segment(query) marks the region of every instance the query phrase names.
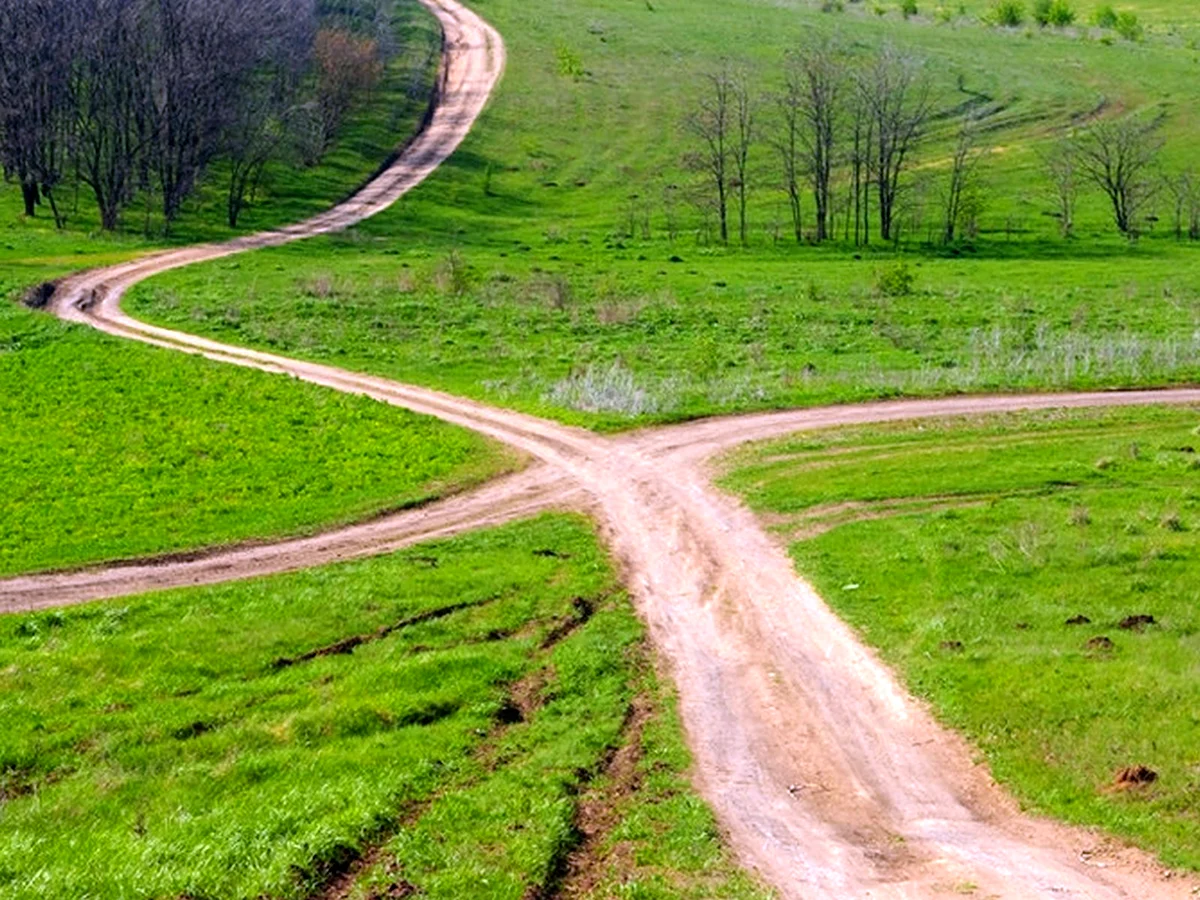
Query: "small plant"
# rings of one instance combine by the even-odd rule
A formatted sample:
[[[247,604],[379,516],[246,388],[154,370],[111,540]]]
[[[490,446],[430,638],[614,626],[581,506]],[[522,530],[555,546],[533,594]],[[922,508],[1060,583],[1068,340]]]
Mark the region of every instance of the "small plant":
[[[1050,7],[1049,16],[1049,24],[1054,27],[1064,28],[1073,24],[1076,18],[1076,13],[1067,0],[1053,0]]]
[[[900,261],[879,272],[876,278],[875,287],[879,294],[889,297],[900,297],[912,295],[915,284],[915,276],[911,269],[906,262]]]
[[[455,296],[461,296],[468,290],[470,283],[470,275],[468,267],[462,255],[458,250],[454,249],[449,252],[439,265],[436,273],[435,280],[437,286],[442,293]]]
[[[1103,4],[1095,10],[1092,18],[1093,24],[1100,28],[1107,29],[1111,29],[1116,26],[1118,17],[1116,12],[1110,4]]]
[[[1079,505],[1072,507],[1069,520],[1072,526],[1081,527],[1089,525],[1091,521],[1089,510],[1086,506]]]
[[[1071,25],[1075,20],[1075,13],[1068,0],[1036,0],[1033,11],[1033,18],[1040,27],[1065,27]]]
[[[564,45],[560,45],[556,50],[557,67],[560,75],[580,81],[585,75],[585,71],[581,57],[576,51]]]
[[[992,7],[989,17],[990,21],[995,25],[1003,27],[1018,27],[1024,22],[1026,12],[1024,3],[1020,0],[996,0]]]
[[[918,15],[919,12],[917,0],[901,0],[900,9],[902,14],[905,19]]]
[[[1117,16],[1114,28],[1120,36],[1129,41],[1136,42],[1142,39],[1144,30],[1136,13],[1132,11],[1122,11]]]
[[[1182,532],[1186,530],[1182,521],[1178,513],[1172,512],[1163,517],[1160,524],[1163,529],[1173,532]]]
[[[827,13],[838,13],[842,12],[844,8],[842,0],[823,0],[821,7],[821,11]]]

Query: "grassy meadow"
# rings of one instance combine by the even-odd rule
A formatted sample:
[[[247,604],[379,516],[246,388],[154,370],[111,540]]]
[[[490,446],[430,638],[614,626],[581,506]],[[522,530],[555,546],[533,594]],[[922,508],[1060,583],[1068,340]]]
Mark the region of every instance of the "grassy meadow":
[[[1098,191],[1082,192],[1075,238],[1061,238],[1040,156],[1071,123],[1127,116],[1162,117],[1164,176],[1195,166],[1195,120],[1188,115],[1200,54],[1183,34],[1200,20],[1188,6],[1137,5],[1147,30],[1141,41],[1106,41],[1098,29],[1001,29],[980,22],[982,3],[949,21],[848,2],[839,14],[807,2],[676,0],[643,4],[598,0],[568,4],[482,0],[475,6],[507,36],[511,61],[498,93],[460,153],[397,207],[343,235],[169,274],[140,287],[128,304],[141,317],[233,341],[361,368],[604,429],[732,410],[955,391],[1195,382],[1200,354],[1200,247],[1174,238],[1172,199],[1160,190],[1149,231],[1135,244],[1117,236]],[[779,88],[781,59],[810,32],[839,34],[863,55],[889,42],[925,59],[938,110],[907,178],[898,246],[795,245],[768,131],[774,114],[767,98],[759,113],[763,137],[751,152],[748,245],[720,247],[698,202],[700,177],[682,164],[698,145],[683,123],[699,98],[704,75],[730,56],[744,66],[763,96]],[[968,108],[981,116],[979,235],[949,247],[927,242],[938,218],[957,118]],[[1077,4],[1082,23],[1093,7]]]
[[[0,576],[312,531],[418,503],[482,481],[517,464],[515,456],[472,433],[365,398],[345,395],[292,380],[112,338],[10,305],[0,308],[0,454],[5,458],[4,514],[0,519]]]
[[[722,485],[742,495],[789,546],[798,568],[946,723],[962,731],[987,760],[994,775],[1029,807],[1074,822],[1102,827],[1159,853],[1167,863],[1200,869],[1200,819],[1196,805],[1197,684],[1196,655],[1200,627],[1199,556],[1195,533],[1200,524],[1200,410],[1192,407],[1098,412],[1054,412],[918,422],[807,433],[746,448],[723,461]],[[1118,771],[1144,765],[1158,775],[1150,784],[1123,784]]]
[[[6,727],[0,735],[0,895],[14,899],[53,896],[257,897],[374,896],[529,898],[587,871],[588,897],[609,896],[619,879],[623,897],[751,900],[768,896],[730,866],[710,816],[682,777],[688,763],[669,694],[655,682],[640,627],[588,525],[574,517],[549,516],[377,558],[245,583],[162,593],[0,621],[0,707]]]
[[[514,457],[469,433],[363,399],[103,336],[8,303],[0,311],[0,453],[5,457],[4,514],[0,519],[0,576],[306,532],[415,504],[473,484],[514,465]],[[437,26],[422,8],[405,3],[399,25],[407,52],[394,61],[380,90],[350,119],[339,141],[318,167],[301,171],[280,162],[269,169],[243,224],[246,228],[268,227],[312,214],[345,195],[372,173],[404,134],[411,133],[423,112],[437,57]],[[124,234],[96,234],[85,194],[67,232],[54,232],[52,222],[19,218],[19,190],[5,185],[0,196],[0,296],[15,300],[29,286],[79,269],[122,261],[164,241],[159,225],[130,214]],[[180,219],[170,241],[186,241],[224,237],[220,165]]]

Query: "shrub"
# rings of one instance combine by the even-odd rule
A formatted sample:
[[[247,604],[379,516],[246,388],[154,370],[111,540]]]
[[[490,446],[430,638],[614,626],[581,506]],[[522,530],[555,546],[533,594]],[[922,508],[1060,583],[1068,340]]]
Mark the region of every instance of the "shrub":
[[[1037,0],[1033,12],[1034,19],[1039,26],[1065,27],[1073,23],[1075,19],[1075,13],[1068,0]]]
[[[877,292],[887,297],[898,297],[907,296],[913,293],[915,282],[915,276],[907,263],[901,261],[893,264],[877,274],[875,286]]]
[[[1129,11],[1122,11],[1117,16],[1114,28],[1125,39],[1133,42],[1140,41],[1143,35],[1143,28],[1135,12]]]
[[[1108,29],[1114,28],[1117,22],[1117,14],[1112,6],[1108,4],[1103,4],[1096,9],[1093,15],[1093,23],[1098,27]]]
[[[991,9],[990,19],[993,24],[1004,27],[1017,27],[1023,23],[1025,16],[1025,7],[1022,0],[996,0]]]
[[[1049,24],[1054,27],[1066,27],[1074,23],[1076,17],[1076,13],[1067,0],[1053,0],[1050,6],[1049,15]]]
[[[902,15],[906,19],[919,13],[917,0],[901,0],[900,8]]]

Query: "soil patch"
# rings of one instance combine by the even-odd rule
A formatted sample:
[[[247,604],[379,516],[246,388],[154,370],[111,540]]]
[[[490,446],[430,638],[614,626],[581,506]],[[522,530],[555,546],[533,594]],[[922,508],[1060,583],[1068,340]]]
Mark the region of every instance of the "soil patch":
[[[1146,786],[1158,780],[1158,773],[1143,764],[1122,767],[1114,776],[1113,787],[1119,790],[1127,790]]]

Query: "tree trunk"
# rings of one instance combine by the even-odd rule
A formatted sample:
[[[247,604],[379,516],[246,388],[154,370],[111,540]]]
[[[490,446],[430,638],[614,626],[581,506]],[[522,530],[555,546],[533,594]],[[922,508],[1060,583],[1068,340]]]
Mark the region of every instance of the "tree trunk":
[[[36,182],[22,181],[21,186],[24,204],[25,217],[34,217],[36,213],[36,207],[40,200],[40,195],[38,186]]]

